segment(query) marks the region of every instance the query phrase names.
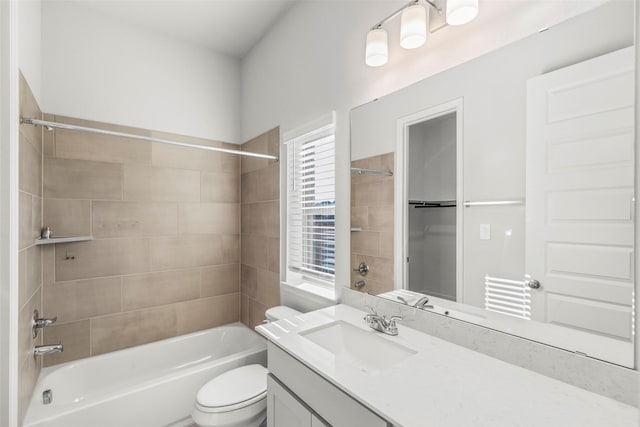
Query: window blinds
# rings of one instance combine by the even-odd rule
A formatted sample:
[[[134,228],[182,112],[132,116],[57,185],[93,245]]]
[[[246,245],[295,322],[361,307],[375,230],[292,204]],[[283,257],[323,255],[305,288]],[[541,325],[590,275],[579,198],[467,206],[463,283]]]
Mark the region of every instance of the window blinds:
[[[288,151],[287,232],[287,262],[289,270],[301,274],[305,277],[333,282],[335,270],[335,149],[334,126],[331,124],[287,142]]]

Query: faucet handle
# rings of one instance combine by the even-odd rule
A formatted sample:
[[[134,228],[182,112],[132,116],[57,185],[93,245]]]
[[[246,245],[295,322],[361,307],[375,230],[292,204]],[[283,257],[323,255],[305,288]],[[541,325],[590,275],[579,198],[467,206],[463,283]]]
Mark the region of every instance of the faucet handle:
[[[403,316],[391,316],[387,321],[387,325],[388,333],[391,335],[397,335],[398,333],[398,329],[396,323],[397,320],[403,320]]]
[[[34,321],[35,327],[40,328],[50,325],[56,322],[57,320],[57,316],[50,318],[40,318],[34,319]]]
[[[396,319],[400,321],[404,319],[403,318],[402,316],[391,316],[388,320],[389,325],[391,326],[395,326]]]
[[[32,336],[34,339],[37,338],[39,330],[40,329],[50,325],[57,321],[57,317],[47,318],[41,318],[37,309],[33,311],[32,330]]]

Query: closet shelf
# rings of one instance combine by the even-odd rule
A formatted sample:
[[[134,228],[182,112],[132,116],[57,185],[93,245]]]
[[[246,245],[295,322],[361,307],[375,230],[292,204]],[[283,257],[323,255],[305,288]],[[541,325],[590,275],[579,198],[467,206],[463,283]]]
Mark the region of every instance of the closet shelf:
[[[56,237],[44,239],[45,238],[39,238],[35,240],[35,245],[42,245],[60,243],[65,243],[85,241],[93,240],[93,236],[67,236],[65,237]]]
[[[408,203],[415,208],[433,208],[452,207],[456,207],[456,200],[446,200],[436,201],[414,200],[409,200]]]

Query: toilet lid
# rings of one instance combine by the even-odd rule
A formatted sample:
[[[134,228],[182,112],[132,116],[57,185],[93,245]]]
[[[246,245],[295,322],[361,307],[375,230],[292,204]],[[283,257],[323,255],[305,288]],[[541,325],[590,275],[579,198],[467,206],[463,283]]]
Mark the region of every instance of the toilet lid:
[[[228,410],[235,409],[249,404],[262,397],[266,394],[268,370],[259,364],[253,364],[230,370],[214,378],[204,385],[197,393],[197,402],[201,407],[216,408],[227,407]]]

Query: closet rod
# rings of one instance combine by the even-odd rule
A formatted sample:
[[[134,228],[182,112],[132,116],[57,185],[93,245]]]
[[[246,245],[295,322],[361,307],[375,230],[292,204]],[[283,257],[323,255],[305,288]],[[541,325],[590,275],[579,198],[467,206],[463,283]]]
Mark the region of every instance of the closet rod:
[[[387,176],[393,176],[393,172],[385,170],[368,169],[366,168],[351,167],[351,172],[355,172],[359,174],[375,174]]]
[[[465,207],[482,206],[493,206],[516,205],[523,205],[525,202],[522,200],[504,200],[502,201],[480,201],[476,202],[472,201],[465,201],[464,204]]]
[[[170,145],[190,148],[194,148],[243,156],[250,157],[268,159],[277,161],[279,157],[271,155],[230,149],[193,144],[145,136],[96,128],[68,124],[43,120],[27,117],[20,117],[20,124],[30,124],[35,126],[39,125],[43,126],[48,130],[55,128],[79,131],[125,138],[148,141]]]

